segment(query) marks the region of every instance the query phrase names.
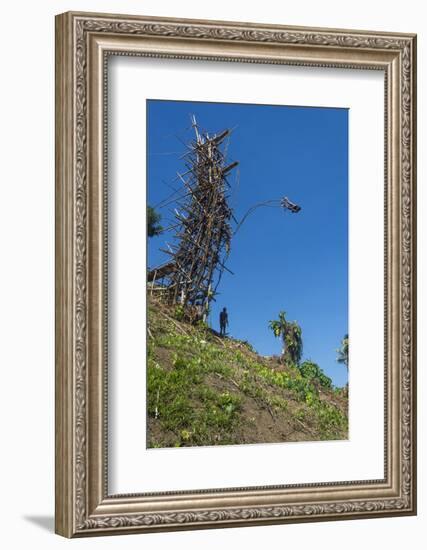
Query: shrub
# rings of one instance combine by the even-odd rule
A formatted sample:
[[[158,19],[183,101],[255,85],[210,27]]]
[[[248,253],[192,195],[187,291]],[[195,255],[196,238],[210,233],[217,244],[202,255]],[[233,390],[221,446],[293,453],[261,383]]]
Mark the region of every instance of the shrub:
[[[297,367],[304,378],[314,383],[317,382],[320,386],[328,389],[332,389],[332,381],[322,370],[317,364],[311,361],[306,361]]]
[[[174,316],[176,320],[181,321],[184,319],[185,311],[184,306],[180,304],[176,306],[174,312]]]

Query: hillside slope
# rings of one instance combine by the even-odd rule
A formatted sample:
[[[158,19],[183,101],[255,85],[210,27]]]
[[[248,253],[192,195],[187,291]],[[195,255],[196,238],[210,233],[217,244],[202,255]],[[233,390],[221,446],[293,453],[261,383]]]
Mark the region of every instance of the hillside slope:
[[[348,438],[348,400],[346,390],[331,388],[329,379],[313,369],[282,365],[277,358],[260,356],[252,350],[250,345],[230,338],[219,338],[217,334],[204,326],[194,326],[179,320],[181,312],[170,308],[151,298],[148,305],[148,369],[147,376],[148,426],[147,447],[168,447],[324,440],[340,440]]]

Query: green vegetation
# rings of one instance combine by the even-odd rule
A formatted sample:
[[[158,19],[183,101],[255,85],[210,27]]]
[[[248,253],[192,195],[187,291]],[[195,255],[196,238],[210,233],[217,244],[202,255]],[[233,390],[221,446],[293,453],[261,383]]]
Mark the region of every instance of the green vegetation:
[[[219,338],[204,324],[192,325],[181,320],[180,312],[151,299],[149,303],[149,331],[147,384],[148,388],[148,447],[166,447],[338,439],[347,439],[347,398],[341,390],[333,388],[330,380],[314,362],[307,361],[299,365],[292,362],[281,364],[273,358],[265,358],[256,354],[250,344],[229,338]]]
[[[174,313],[174,318],[178,320],[178,321],[182,321],[184,319],[185,315],[185,310],[183,306],[184,305],[178,304],[175,306]]]
[[[337,362],[344,364],[348,370],[349,348],[349,338],[347,333],[342,340],[340,348],[336,350],[338,355],[337,358]]]
[[[269,326],[276,337],[281,337],[283,343],[282,358],[285,363],[299,364],[302,356],[303,347],[302,338],[302,330],[296,322],[290,322],[286,320],[285,313],[286,312],[282,311],[279,314],[279,319],[270,321]]]
[[[302,376],[313,383],[321,387],[325,388],[332,389],[332,381],[329,377],[325,375],[321,368],[315,363],[309,360],[304,362],[300,365],[298,367]]]
[[[161,234],[163,230],[163,227],[159,223],[161,219],[161,216],[153,207],[149,206],[147,208],[147,231],[148,237],[152,237]]]

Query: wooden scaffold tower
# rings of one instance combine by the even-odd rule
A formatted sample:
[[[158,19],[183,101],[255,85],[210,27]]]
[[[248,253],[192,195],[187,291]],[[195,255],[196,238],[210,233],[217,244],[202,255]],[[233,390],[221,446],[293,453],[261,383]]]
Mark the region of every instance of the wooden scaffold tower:
[[[209,307],[210,300],[214,297],[223,272],[226,268],[225,263],[230,250],[232,234],[231,220],[235,218],[229,203],[230,185],[227,178],[231,171],[237,166],[238,162],[227,163],[225,142],[231,131],[227,129],[218,134],[210,135],[206,131],[201,131],[193,114],[191,121],[196,136],[187,146],[188,150],[183,157],[187,171],[177,175],[184,187],[184,193],[177,201],[174,211],[176,232],[174,243],[162,250],[171,256],[171,261],[165,265],[166,283],[169,303],[179,303],[186,307],[191,306],[199,318],[205,317]]]

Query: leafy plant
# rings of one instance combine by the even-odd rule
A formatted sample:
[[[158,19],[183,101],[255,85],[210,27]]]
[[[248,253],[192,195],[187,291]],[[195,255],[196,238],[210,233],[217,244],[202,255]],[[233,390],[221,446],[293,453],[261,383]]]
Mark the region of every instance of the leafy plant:
[[[209,326],[207,322],[202,319],[199,319],[196,324],[198,328],[202,330],[203,331],[207,331],[209,328]]]
[[[338,355],[337,356],[337,362],[338,362],[345,365],[348,370],[349,350],[349,337],[347,333],[342,339],[340,348],[336,350]]]
[[[346,433],[348,429],[348,417],[340,411],[337,407],[332,404],[319,400],[314,403],[313,411],[316,415],[319,427],[320,435],[323,440],[336,439],[342,437],[342,432]]]
[[[175,319],[181,321],[184,319],[185,311],[184,306],[181,304],[179,304],[175,306],[174,315]]]
[[[153,207],[149,206],[147,208],[147,231],[148,237],[156,236],[162,233],[163,227],[159,223],[161,219],[161,216]]]
[[[290,322],[286,320],[285,311],[280,311],[278,320],[271,320],[269,323],[269,327],[273,332],[276,337],[281,337],[283,345],[282,352],[282,358],[285,363],[289,362],[298,365],[301,359],[303,350],[302,333],[300,326],[295,322],[297,321]]]
[[[321,386],[321,387],[331,389],[332,387],[332,381],[329,377],[325,375],[322,369],[315,363],[309,360],[303,362],[298,368],[302,376],[307,379]]]

